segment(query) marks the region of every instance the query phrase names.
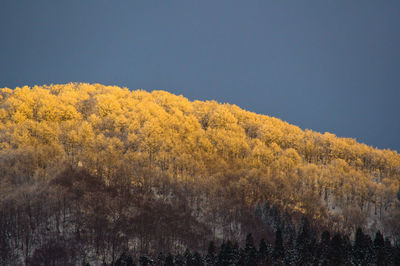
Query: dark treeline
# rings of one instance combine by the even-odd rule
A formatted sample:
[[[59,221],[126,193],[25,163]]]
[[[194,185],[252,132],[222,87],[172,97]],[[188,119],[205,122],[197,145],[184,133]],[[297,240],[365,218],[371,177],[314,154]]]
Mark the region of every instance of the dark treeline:
[[[305,222],[297,235],[290,235],[287,241],[283,240],[280,228],[276,232],[274,246],[262,239],[256,245],[251,234],[247,235],[244,245],[240,247],[237,242],[225,241],[217,248],[213,242],[209,243],[208,249],[204,256],[200,255],[197,251],[192,253],[188,248],[183,254],[178,254],[174,256],[170,253],[165,255],[161,251],[158,256],[153,259],[147,256],[140,256],[136,261],[126,252],[122,253],[115,265],[160,265],[198,266],[211,265],[215,266],[242,265],[356,265],[400,265],[400,246],[392,246],[390,240],[384,239],[380,231],[377,232],[373,241],[370,236],[364,234],[360,228],[356,231],[355,241],[351,242],[348,237],[336,232],[332,237],[328,231],[324,231],[318,241],[307,224]]]
[[[390,240],[384,238],[378,230],[373,241],[370,236],[364,234],[360,228],[356,231],[355,241],[351,242],[348,237],[336,232],[332,237],[328,231],[324,231],[318,241],[309,226],[306,221],[297,235],[289,235],[287,240],[284,240],[280,229],[276,230],[274,246],[262,239],[256,244],[251,234],[247,235],[245,243],[241,246],[236,242],[224,241],[218,248],[213,241],[209,242],[208,249],[201,255],[198,251],[192,252],[187,248],[182,254],[163,253],[161,250],[156,257],[144,255],[135,258],[128,252],[124,251],[112,265],[119,266],[129,266],[133,265],[148,266],[152,265],[161,266],[200,266],[271,265],[386,265],[400,265],[400,246],[392,246]],[[28,265],[65,265],[65,257],[68,253],[66,249],[53,243],[53,245],[47,245],[34,254],[28,261]],[[83,262],[83,265],[88,266],[92,264]]]

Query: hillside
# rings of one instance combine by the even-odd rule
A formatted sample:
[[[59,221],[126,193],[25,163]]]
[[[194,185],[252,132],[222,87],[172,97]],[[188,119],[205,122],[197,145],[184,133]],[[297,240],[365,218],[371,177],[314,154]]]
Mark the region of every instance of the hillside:
[[[113,259],[125,247],[143,252],[167,247],[178,250],[188,247],[196,249],[204,248],[208,239],[242,239],[248,231],[270,239],[274,229],[274,222],[264,210],[276,210],[287,223],[296,224],[306,216],[317,230],[328,229],[332,232],[353,233],[358,226],[372,233],[378,229],[393,239],[400,239],[400,156],[396,151],[376,149],[348,138],[339,138],[330,133],[323,134],[300,128],[270,116],[255,114],[230,104],[221,104],[214,101],[194,101],[162,91],[149,92],[96,84],[70,83],[71,84],[0,89],[0,216],[4,217],[0,225],[12,241],[9,248],[25,258],[29,257],[37,247],[55,234],[69,239],[77,233],[83,247],[90,246],[97,255]],[[256,220],[257,212],[263,219]]]

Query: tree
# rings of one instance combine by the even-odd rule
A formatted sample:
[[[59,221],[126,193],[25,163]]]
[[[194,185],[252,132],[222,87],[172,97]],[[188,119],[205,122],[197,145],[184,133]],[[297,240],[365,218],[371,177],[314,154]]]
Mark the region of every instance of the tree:
[[[329,265],[343,265],[344,263],[345,252],[342,238],[340,234],[336,233],[330,242],[329,250],[327,258],[328,258]]]
[[[133,266],[135,265],[131,256],[131,255],[126,252],[123,252],[118,259],[115,264],[115,266]]]
[[[321,264],[327,264],[328,262],[328,253],[330,252],[330,248],[331,244],[330,234],[328,231],[324,231],[321,236],[321,240],[319,244],[318,251],[318,255],[317,253],[320,263]]]
[[[202,257],[201,256],[198,252],[194,252],[192,260],[192,265],[195,266],[204,266],[204,262]]]
[[[228,265],[232,265],[232,243],[229,241],[226,242],[221,244],[221,246],[217,257],[216,264],[218,266]]]
[[[397,243],[397,245],[394,250],[393,261],[393,265],[400,265],[400,243]]]
[[[257,263],[257,251],[254,245],[254,241],[252,235],[253,234],[248,234],[246,238],[245,246],[244,251],[245,257],[245,261],[246,265],[256,265]]]
[[[367,264],[373,263],[375,259],[374,256],[373,244],[371,238],[363,233],[361,228],[357,228],[356,235],[354,245],[354,251],[353,257],[356,264],[366,265]]]
[[[263,237],[260,241],[259,245],[258,256],[258,260],[260,265],[267,265],[271,264],[271,256],[272,254],[270,245],[267,245]]]
[[[175,265],[178,266],[185,266],[185,257],[180,254],[177,254],[175,257]]]
[[[192,266],[193,264],[193,258],[191,253],[189,249],[187,247],[183,255],[185,259],[185,265],[188,266]]]
[[[163,253],[161,252],[160,251],[155,261],[155,265],[163,265],[165,263],[165,259],[166,259]]]
[[[174,261],[174,259],[171,253],[168,253],[167,257],[165,258],[165,262],[164,266],[175,266]]]
[[[388,264],[389,265],[393,265],[393,250],[392,245],[390,239],[386,238],[385,241],[384,251],[386,260]]]
[[[275,243],[274,247],[273,256],[275,259],[279,259],[283,258],[284,252],[283,242],[281,230],[279,228],[276,230],[275,239]]]
[[[385,243],[383,236],[379,230],[376,233],[374,241],[374,249],[376,256],[376,261],[377,265],[386,265]]]
[[[398,201],[400,201],[400,187],[397,193],[397,197]]]
[[[209,244],[207,254],[205,260],[206,264],[211,266],[215,265],[216,248],[214,242],[215,241],[210,241]]]
[[[296,240],[296,249],[298,253],[298,261],[299,265],[305,265],[311,263],[313,260],[313,253],[315,249],[315,238],[312,231],[309,223],[305,216],[302,220],[302,225]]]

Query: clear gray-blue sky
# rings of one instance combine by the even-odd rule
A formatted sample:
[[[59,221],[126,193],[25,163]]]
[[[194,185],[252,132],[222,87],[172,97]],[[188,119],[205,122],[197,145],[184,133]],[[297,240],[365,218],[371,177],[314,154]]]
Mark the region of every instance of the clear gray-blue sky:
[[[322,132],[328,131],[340,136],[355,138],[359,141],[382,148],[400,149],[400,1],[335,0],[293,1],[286,0],[262,1],[225,0],[177,1],[60,0],[0,0],[0,87],[13,87],[25,85],[76,82],[112,84],[131,88],[162,89],[194,99],[214,99],[220,102],[229,102],[251,111],[275,116],[298,126]]]

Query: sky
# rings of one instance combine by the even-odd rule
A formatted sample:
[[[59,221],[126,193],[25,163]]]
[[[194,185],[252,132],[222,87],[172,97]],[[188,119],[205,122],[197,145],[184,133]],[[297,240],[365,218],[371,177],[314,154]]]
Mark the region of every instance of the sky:
[[[246,1],[240,0],[160,1],[106,0],[0,0],[0,87],[32,86],[55,83],[84,82],[123,86],[133,89],[164,90],[187,97],[191,100],[213,100],[230,103],[251,111],[276,117],[295,125],[321,132],[330,132],[342,137],[350,137],[372,146],[400,151],[400,1],[351,0],[310,0],[304,1],[274,0]]]

